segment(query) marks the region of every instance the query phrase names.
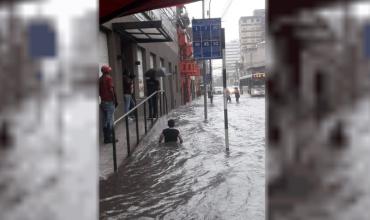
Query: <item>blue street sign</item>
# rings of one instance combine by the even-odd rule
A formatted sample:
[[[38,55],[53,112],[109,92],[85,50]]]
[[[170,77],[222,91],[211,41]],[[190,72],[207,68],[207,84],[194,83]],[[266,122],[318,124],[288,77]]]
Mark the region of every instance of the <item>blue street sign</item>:
[[[364,34],[364,45],[365,56],[366,58],[370,58],[370,24],[366,24],[368,25],[365,25]]]
[[[214,18],[210,19],[192,19],[193,41],[193,53],[194,59],[198,60],[213,59],[222,59],[221,36],[221,18]]]
[[[30,57],[34,58],[55,57],[56,55],[56,34],[55,32],[49,24],[45,22],[36,22],[29,25],[28,30],[29,36],[28,34],[28,39],[29,53]]]

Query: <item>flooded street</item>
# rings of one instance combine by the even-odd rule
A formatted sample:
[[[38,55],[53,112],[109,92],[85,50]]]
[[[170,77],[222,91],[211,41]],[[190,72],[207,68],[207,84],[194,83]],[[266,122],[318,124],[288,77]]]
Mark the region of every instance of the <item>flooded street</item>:
[[[320,158],[315,161],[318,171],[318,177],[313,187],[307,196],[293,200],[294,196],[286,195],[281,197],[279,202],[276,201],[272,202],[272,198],[269,197],[271,218],[275,220],[297,220],[301,219],[336,220],[344,220],[349,219],[364,220],[369,219],[369,214],[367,210],[370,205],[370,189],[369,191],[370,179],[368,173],[370,166],[370,162],[368,158],[370,154],[370,131],[369,127],[370,117],[370,99],[368,97],[360,102],[353,108],[348,109],[342,113],[342,118],[345,119],[348,142],[346,146],[342,148],[334,148],[325,142],[321,145]]]
[[[191,105],[183,106],[171,113],[168,117],[176,119],[176,126],[180,131],[184,140],[183,145],[158,145],[158,139],[161,128],[151,134],[150,142],[138,149],[120,168],[117,174],[113,175],[105,181],[100,181],[100,219],[223,219],[227,220],[240,219],[247,219],[260,220],[265,219],[265,98],[251,98],[245,95],[241,97],[240,104],[236,104],[233,96],[233,103],[228,105],[229,121],[230,149],[227,153],[225,149],[224,140],[223,97],[219,95],[214,97],[214,104],[208,107],[208,122],[204,123],[203,98],[196,100]]]
[[[11,108],[2,115],[2,120],[7,119],[11,126],[10,132],[13,143],[9,147],[0,149],[0,219],[23,219],[27,220],[44,219],[94,219],[97,214],[94,203],[97,196],[95,189],[97,174],[95,167],[97,163],[97,151],[91,150],[92,146],[96,146],[96,131],[90,128],[96,124],[95,114],[85,114],[84,109],[94,109],[96,105],[93,97],[89,97],[82,94],[74,94],[73,98],[67,94],[62,93],[55,88],[47,88],[43,95],[31,96],[17,106]],[[78,117],[79,121],[73,120],[73,116]]]

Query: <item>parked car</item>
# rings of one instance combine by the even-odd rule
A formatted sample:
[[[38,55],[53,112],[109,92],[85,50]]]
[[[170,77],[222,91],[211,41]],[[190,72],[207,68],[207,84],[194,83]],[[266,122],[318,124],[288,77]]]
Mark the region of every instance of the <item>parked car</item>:
[[[223,94],[223,87],[214,87],[213,89],[213,93],[216,94]]]

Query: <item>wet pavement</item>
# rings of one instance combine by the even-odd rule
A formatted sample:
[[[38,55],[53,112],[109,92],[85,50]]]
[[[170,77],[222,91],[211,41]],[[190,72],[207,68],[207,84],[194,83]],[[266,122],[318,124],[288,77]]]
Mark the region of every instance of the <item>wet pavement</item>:
[[[348,141],[342,148],[334,147],[327,138],[323,139],[319,142],[320,156],[315,159],[315,175],[307,177],[311,179],[314,183],[306,196],[296,196],[286,193],[269,198],[269,211],[271,215],[269,219],[280,220],[298,220],[302,219],[333,220],[345,220],[349,219],[364,220],[369,219],[369,213],[367,209],[370,207],[370,179],[368,173],[370,169],[370,130],[369,126],[370,122],[370,100],[367,96],[352,108],[346,109],[334,115],[323,123],[324,128],[332,123],[336,120],[341,119],[345,122],[345,133]]]
[[[96,98],[92,95],[62,93],[54,87],[46,89],[45,93],[29,97],[17,106],[12,106],[1,114],[1,120],[8,120],[10,127],[10,135],[13,140],[13,144],[5,148],[0,148],[0,219],[8,220],[17,219],[31,220],[64,219],[95,219],[97,215],[96,206],[97,190],[97,148],[96,130],[90,129],[97,124],[96,115],[92,109],[96,109]],[[86,94],[95,94],[92,88]],[[86,113],[85,109],[89,109],[90,114]]]
[[[100,134],[99,147],[99,179],[105,179],[109,177],[114,172],[113,155],[113,144],[103,144],[103,136],[104,135]],[[127,158],[128,151],[127,146],[126,131],[126,127],[125,118],[116,124],[115,129],[115,136],[118,141],[116,145],[117,167],[121,165],[125,158]],[[130,150],[134,151],[137,145],[136,120],[129,120],[130,142]],[[139,140],[145,137],[145,125],[144,120],[143,109],[139,107],[138,122]],[[158,119],[150,120],[147,119],[147,133],[152,133],[151,129],[157,126],[157,122],[161,122]]]
[[[222,219],[247,219],[260,220],[265,219],[265,99],[242,96],[239,104],[235,103],[235,98],[229,106],[229,119],[230,151],[225,151],[224,140],[223,103],[222,96],[215,96],[213,106],[209,106],[208,123],[203,123],[203,98],[199,99],[170,113],[168,117],[176,119],[178,128],[184,139],[184,143],[180,145],[157,144],[159,135],[162,128],[154,130],[146,143],[138,147],[134,153],[119,169],[118,173],[105,180],[100,181],[100,219]]]

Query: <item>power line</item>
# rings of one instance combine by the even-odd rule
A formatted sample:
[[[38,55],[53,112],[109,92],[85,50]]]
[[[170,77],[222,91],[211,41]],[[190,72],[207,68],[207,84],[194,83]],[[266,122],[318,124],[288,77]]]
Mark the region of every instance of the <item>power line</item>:
[[[223,18],[228,11],[230,7],[233,2],[233,0],[230,0],[228,3],[228,4],[222,14],[221,18]]]

